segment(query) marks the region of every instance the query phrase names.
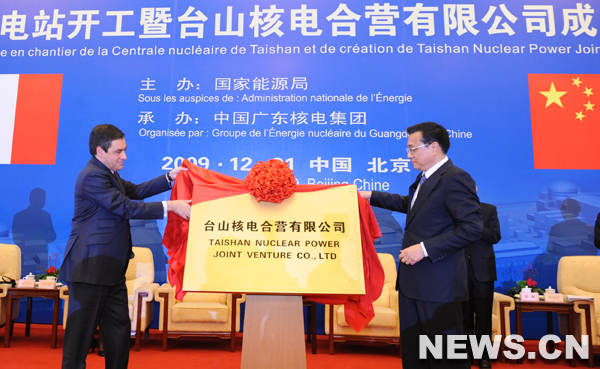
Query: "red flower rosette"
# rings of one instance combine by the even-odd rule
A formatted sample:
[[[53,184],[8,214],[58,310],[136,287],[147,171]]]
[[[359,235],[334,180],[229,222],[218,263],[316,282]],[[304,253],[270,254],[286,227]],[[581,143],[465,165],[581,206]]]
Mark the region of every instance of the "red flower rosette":
[[[296,182],[293,172],[289,167],[288,163],[277,159],[271,159],[266,162],[259,161],[257,164],[255,164],[244,181],[244,186],[250,190],[250,192],[255,198],[257,202],[264,201],[275,203],[280,203],[289,197],[295,192]]]

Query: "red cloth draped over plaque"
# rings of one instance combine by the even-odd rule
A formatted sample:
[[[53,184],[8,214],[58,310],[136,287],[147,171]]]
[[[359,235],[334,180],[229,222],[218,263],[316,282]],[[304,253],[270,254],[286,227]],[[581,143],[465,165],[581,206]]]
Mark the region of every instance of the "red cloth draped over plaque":
[[[345,318],[349,325],[357,331],[365,327],[374,315],[373,302],[380,296],[385,279],[384,272],[372,242],[381,236],[375,217],[367,201],[358,195],[364,270],[366,295],[307,295],[306,297],[315,302],[327,304],[343,304],[345,308]],[[193,190],[195,186],[202,186],[203,191],[196,191],[196,195],[191,204],[237,195],[249,193],[242,180],[199,167],[185,160],[181,166],[190,169],[179,173],[172,189],[171,200],[192,199]],[[169,281],[176,289],[176,296],[180,301],[185,293],[182,289],[189,224],[189,221],[169,212],[163,243],[168,250],[169,260]],[[308,192],[321,190],[334,186],[328,185],[297,185],[296,192]]]

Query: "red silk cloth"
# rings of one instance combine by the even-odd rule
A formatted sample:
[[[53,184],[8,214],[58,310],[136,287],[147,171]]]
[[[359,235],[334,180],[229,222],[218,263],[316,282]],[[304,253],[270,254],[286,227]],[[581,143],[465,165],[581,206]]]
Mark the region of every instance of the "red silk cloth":
[[[305,295],[309,299],[318,303],[344,305],[346,322],[358,332],[363,329],[374,316],[373,302],[380,296],[385,278],[383,269],[374,246],[373,241],[381,236],[377,222],[368,202],[357,193],[359,208],[365,287],[366,295]],[[199,167],[186,160],[181,165],[189,170],[180,172],[177,177],[172,190],[171,200],[187,200],[192,199],[192,204],[243,194],[251,192],[243,184],[242,180]],[[168,277],[170,284],[176,288],[176,298],[181,301],[185,293],[182,289],[183,278],[184,274],[189,221],[169,211],[167,224],[163,240],[164,246],[168,249],[169,263]],[[296,185],[296,192],[308,192],[326,189],[336,185]],[[202,191],[196,191],[194,198],[194,186],[202,186]]]

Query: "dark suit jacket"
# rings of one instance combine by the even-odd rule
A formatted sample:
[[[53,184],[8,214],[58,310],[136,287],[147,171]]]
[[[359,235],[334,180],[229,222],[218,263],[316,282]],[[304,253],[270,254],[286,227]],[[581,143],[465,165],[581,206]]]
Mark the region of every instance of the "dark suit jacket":
[[[491,282],[497,279],[495,258],[495,254],[492,246],[501,240],[500,225],[497,213],[497,208],[493,205],[485,203],[480,203],[483,220],[483,229],[480,240],[468,246],[465,250],[467,255],[471,257],[474,273],[477,280],[481,282]]]
[[[410,204],[421,177],[421,173],[409,188],[409,196],[403,196],[374,191],[370,201],[372,205],[407,214],[405,232],[402,249],[423,242],[429,256],[412,266],[400,263],[398,271],[398,288],[405,297],[419,300],[445,302],[467,300],[467,273],[464,248],[480,238],[483,225],[474,181],[468,173],[448,161],[423,183],[412,210]]]
[[[60,274],[60,279],[69,282],[79,282],[111,286],[116,284],[125,274],[132,252],[132,248],[129,219],[163,219],[164,211],[162,202],[141,203],[132,201],[146,198],[171,189],[164,174],[148,182],[137,185],[121,179],[118,174],[114,174],[93,156],[77,178],[75,186],[74,217],[72,221],[72,231],[65,249],[65,255]]]

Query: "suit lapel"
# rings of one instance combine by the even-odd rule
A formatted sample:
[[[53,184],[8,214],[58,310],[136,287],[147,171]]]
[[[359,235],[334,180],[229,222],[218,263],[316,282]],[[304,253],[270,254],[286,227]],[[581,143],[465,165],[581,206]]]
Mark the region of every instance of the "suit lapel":
[[[419,183],[422,176],[422,171],[418,176],[415,181],[409,188],[409,196],[407,216],[407,222],[408,224],[408,220],[411,218],[412,212],[412,207],[409,205],[411,204],[414,197],[414,195]]]
[[[119,174],[116,172],[115,172],[111,174],[116,183],[116,186],[123,195],[125,195],[125,190],[122,184]]]
[[[106,166],[95,157],[90,158],[90,162],[105,172],[106,172],[114,186],[116,188],[123,194],[125,195],[125,190],[123,186],[122,185],[120,177],[117,172],[112,173]]]
[[[426,200],[437,185],[441,179],[442,175],[448,170],[453,163],[449,160],[432,174],[431,177],[426,179],[419,190],[417,197],[414,204],[410,209],[407,215],[407,223],[411,220],[418,211],[421,206]],[[411,202],[413,196],[422,174],[417,177],[417,179],[410,188],[412,193],[411,198]],[[411,190],[413,186],[415,186],[415,190]]]

